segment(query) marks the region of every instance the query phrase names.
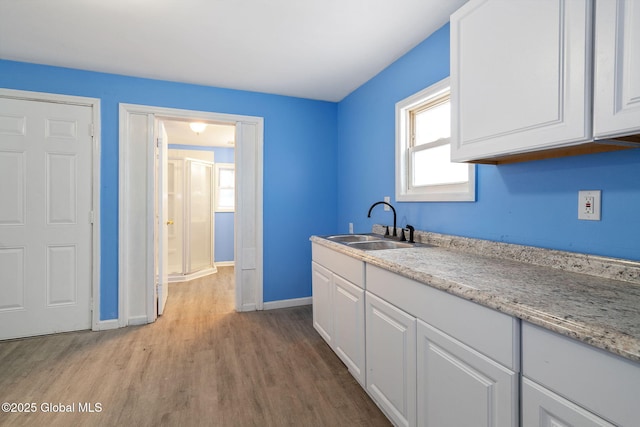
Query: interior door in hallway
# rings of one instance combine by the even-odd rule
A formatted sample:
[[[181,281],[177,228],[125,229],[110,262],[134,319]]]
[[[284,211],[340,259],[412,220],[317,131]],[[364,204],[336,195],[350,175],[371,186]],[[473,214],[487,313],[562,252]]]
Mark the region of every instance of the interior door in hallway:
[[[0,97],[0,339],[20,337],[91,328],[92,256],[92,107],[86,106]]]

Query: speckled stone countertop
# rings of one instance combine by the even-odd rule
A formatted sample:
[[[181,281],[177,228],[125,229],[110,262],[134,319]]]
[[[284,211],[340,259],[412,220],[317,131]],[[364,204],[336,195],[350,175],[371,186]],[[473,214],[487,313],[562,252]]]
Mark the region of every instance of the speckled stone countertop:
[[[366,262],[455,295],[543,327],[640,363],[640,262],[612,259],[537,248],[420,232],[416,231],[416,241],[436,246],[366,251],[357,249],[316,236],[311,237],[311,241]],[[374,226],[373,232],[383,233],[381,226]]]

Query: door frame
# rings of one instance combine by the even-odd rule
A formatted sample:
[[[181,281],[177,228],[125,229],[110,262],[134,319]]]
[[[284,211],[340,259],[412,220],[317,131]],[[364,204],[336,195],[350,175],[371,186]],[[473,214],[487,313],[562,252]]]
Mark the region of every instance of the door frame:
[[[157,318],[154,265],[154,177],[154,120],[161,119],[201,120],[236,125],[235,163],[236,167],[236,199],[234,245],[235,257],[235,311],[263,310],[263,149],[264,121],[262,117],[119,103],[119,265],[118,269],[119,305],[119,326],[154,322]],[[137,158],[137,165],[130,162],[131,141],[130,130],[135,126],[131,121],[135,115],[145,124],[147,130],[146,154]],[[132,173],[137,167],[146,171],[146,182],[138,185],[138,191],[145,193],[136,197],[132,182],[135,178]],[[145,235],[140,248],[143,254],[131,247],[136,234],[141,232]],[[143,210],[144,221],[133,225],[133,218],[137,218]],[[136,265],[137,260],[143,263],[143,269]],[[141,199],[140,206],[131,206]]]
[[[0,88],[0,97],[12,99],[86,106],[92,108],[92,126],[90,130],[92,138],[92,170],[91,174],[92,186],[92,203],[89,221],[92,221],[91,245],[92,249],[92,271],[90,287],[92,296],[88,307],[92,312],[92,331],[110,328],[108,324],[100,321],[100,192],[101,128],[100,99],[60,94],[19,90]]]

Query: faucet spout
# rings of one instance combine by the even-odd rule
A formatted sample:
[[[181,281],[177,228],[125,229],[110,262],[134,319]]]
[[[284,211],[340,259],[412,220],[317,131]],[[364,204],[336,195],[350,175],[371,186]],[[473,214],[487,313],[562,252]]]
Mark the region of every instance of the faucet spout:
[[[396,229],[396,213],[395,209],[392,205],[387,202],[383,201],[379,201],[371,205],[371,206],[368,212],[368,217],[370,218],[371,217],[371,213],[373,209],[376,205],[383,204],[389,206],[393,212],[393,234],[391,234],[395,237],[397,236]]]

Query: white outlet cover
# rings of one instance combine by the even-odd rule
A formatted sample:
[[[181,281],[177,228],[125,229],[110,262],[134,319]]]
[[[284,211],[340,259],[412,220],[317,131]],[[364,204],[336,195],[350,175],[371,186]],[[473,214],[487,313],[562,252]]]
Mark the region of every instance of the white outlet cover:
[[[601,190],[581,190],[578,194],[578,220],[586,220],[599,221],[601,218]]]

